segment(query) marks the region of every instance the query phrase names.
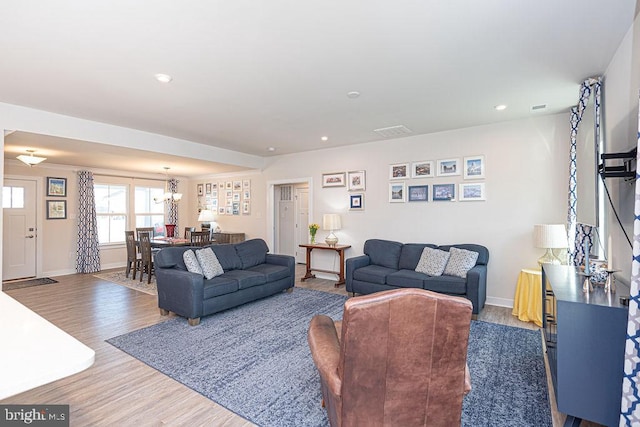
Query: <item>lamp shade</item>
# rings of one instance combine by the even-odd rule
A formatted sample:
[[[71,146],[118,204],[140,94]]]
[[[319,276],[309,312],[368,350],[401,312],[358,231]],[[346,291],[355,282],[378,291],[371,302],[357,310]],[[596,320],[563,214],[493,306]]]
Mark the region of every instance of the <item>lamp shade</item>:
[[[202,210],[199,215],[198,220],[200,222],[211,222],[215,220],[213,212],[210,210]]]
[[[567,232],[564,224],[536,224],[534,227],[534,243],[535,247],[548,249],[549,248],[568,248],[568,243]]]
[[[336,214],[324,214],[323,217],[323,229],[332,231],[341,229],[341,219],[340,215]]]

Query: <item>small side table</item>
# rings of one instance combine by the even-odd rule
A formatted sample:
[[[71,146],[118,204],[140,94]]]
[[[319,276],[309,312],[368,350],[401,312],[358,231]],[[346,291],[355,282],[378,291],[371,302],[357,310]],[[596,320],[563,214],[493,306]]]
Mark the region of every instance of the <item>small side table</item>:
[[[338,287],[345,284],[344,267],[345,269],[345,250],[351,247],[350,245],[339,245],[332,246],[322,243],[317,243],[315,244],[301,244],[298,246],[306,248],[306,275],[300,280],[304,281],[308,279],[317,277],[310,271],[328,272],[327,273],[338,274],[338,282],[333,286]],[[311,253],[314,249],[325,250],[331,250],[337,252],[339,256],[340,267],[339,271],[325,270],[312,268],[311,263]]]
[[[537,269],[523,269],[519,274],[512,313],[513,315],[518,317],[519,320],[527,322],[533,322],[540,327],[542,326],[542,297],[541,288],[542,284],[541,277],[541,270]]]

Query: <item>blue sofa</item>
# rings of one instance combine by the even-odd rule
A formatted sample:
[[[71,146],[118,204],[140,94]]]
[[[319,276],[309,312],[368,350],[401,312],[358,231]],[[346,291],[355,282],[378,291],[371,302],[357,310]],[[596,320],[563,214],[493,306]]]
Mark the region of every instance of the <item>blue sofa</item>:
[[[489,258],[489,252],[486,247],[474,244],[462,244],[438,246],[431,244],[419,244],[415,243],[403,244],[399,242],[377,239],[371,239],[364,242],[364,255],[346,259],[346,290],[353,294],[368,294],[381,291],[407,287],[420,288],[445,294],[465,297],[473,303],[473,314],[477,316],[484,306],[486,299],[486,288],[487,266]],[[458,248],[479,253],[475,266],[468,271],[465,279],[454,276],[429,276],[415,270],[422,254],[423,248],[428,247],[448,251],[452,246]]]
[[[223,244],[210,246],[224,270],[223,274],[208,280],[201,274],[189,272],[183,260],[183,253],[188,250],[203,249],[199,247],[171,247],[161,249],[155,256],[154,262],[157,282],[158,298],[158,305],[162,315],[167,315],[170,311],[187,318],[191,326],[197,325],[201,317],[218,312],[286,290],[290,292],[295,284],[295,257],[284,255],[269,254],[267,244],[261,239],[253,239],[235,244]]]

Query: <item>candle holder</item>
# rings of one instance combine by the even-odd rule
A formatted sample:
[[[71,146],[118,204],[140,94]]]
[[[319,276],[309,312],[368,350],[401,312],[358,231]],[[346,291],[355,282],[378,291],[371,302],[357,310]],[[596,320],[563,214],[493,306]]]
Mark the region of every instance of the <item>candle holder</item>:
[[[588,293],[593,291],[593,286],[590,280],[591,275],[592,274],[583,272],[579,274],[585,277],[583,283],[582,289],[584,293]]]
[[[614,293],[616,292],[615,285],[615,276],[612,274],[621,270],[608,270],[607,268],[606,273],[607,271],[607,277],[604,288],[604,291],[608,293],[609,292]]]

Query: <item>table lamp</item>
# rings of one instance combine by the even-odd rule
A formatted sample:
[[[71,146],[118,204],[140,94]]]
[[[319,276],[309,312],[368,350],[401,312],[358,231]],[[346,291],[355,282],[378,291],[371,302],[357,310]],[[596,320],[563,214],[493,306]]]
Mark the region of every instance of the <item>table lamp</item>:
[[[546,249],[546,251],[544,255],[537,260],[540,267],[544,264],[561,264],[561,260],[555,256],[552,249],[559,248],[568,248],[568,240],[565,225],[561,224],[536,224],[534,227],[534,241],[535,247]]]
[[[326,244],[333,247],[338,243],[338,238],[333,232],[341,229],[341,217],[337,214],[323,214],[323,230],[329,230],[330,234],[325,239]]]
[[[210,210],[201,210],[199,215],[198,217],[198,221],[203,223],[201,227],[211,229],[211,223],[215,221],[214,213]]]

